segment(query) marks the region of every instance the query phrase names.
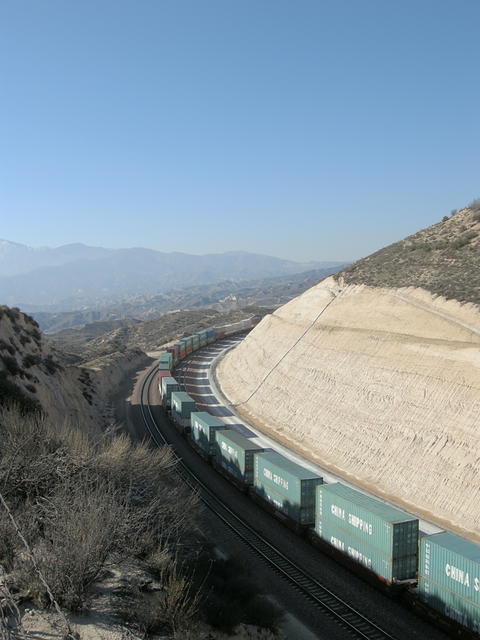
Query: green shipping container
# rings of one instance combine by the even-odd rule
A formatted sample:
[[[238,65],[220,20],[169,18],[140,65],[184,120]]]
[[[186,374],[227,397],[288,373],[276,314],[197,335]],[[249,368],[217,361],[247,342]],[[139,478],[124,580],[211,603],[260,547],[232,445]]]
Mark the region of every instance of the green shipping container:
[[[315,519],[315,488],[324,481],[321,477],[275,452],[264,452],[255,454],[254,473],[254,491],[272,503],[281,511],[301,524],[313,524]]]
[[[414,557],[416,566],[418,555],[419,524],[418,519],[404,511],[386,504],[340,483],[325,484],[317,488],[316,503],[316,529],[319,534],[321,527],[327,523],[344,530],[346,534],[351,535],[393,560],[403,557]],[[397,579],[412,579],[416,577],[416,570],[411,575],[401,578],[396,575]]]
[[[190,419],[191,412],[196,410],[196,405],[193,399],[185,392],[180,391],[176,391],[171,393],[171,400],[172,408],[180,417]]]
[[[385,553],[365,540],[360,539],[350,532],[330,521],[320,521],[316,520],[315,531],[317,535],[337,549],[349,556],[353,560],[369,569],[389,583],[415,579],[417,568],[417,554],[397,557]]]
[[[478,634],[480,631],[480,608],[470,601],[449,590],[443,588],[430,579],[420,576],[418,582],[418,591],[420,600],[444,615]]]
[[[162,400],[167,401],[171,401],[171,393],[175,391],[180,391],[180,386],[174,377],[166,376],[161,379],[161,384]]]
[[[166,364],[168,369],[171,369],[173,362],[173,358],[171,353],[168,352],[161,355],[159,361],[160,364]]]
[[[207,412],[197,412],[195,411],[190,414],[191,426],[191,437],[199,447],[208,453],[214,453],[215,437],[215,430],[225,429],[225,424]]]
[[[253,485],[254,465],[254,454],[265,451],[263,449],[233,429],[224,429],[215,432],[215,447],[214,451],[217,463],[221,466],[229,473],[245,484],[249,485]]]
[[[451,592],[472,603],[480,608],[480,547],[473,543],[456,535],[446,532],[421,537],[420,548],[419,575],[437,584],[442,590]]]

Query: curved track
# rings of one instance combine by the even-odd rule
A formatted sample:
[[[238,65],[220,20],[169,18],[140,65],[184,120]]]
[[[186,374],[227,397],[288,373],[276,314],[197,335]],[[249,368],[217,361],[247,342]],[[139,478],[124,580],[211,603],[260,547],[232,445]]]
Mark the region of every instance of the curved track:
[[[184,481],[193,489],[199,492],[201,499],[207,508],[212,512],[253,551],[308,599],[321,609],[354,637],[366,640],[396,640],[393,636],[379,627],[324,586],[315,578],[299,567],[276,548],[264,537],[247,524],[220,499],[183,462],[177,455],[178,463],[177,469]],[[159,447],[169,443],[156,422],[149,403],[149,393],[155,378],[156,370],[154,367],[145,378],[141,388],[141,411],[145,426],[154,443]]]

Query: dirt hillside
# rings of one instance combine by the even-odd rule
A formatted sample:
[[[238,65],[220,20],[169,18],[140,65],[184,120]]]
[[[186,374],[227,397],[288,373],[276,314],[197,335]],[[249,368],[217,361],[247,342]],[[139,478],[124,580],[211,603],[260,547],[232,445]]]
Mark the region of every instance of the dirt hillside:
[[[345,277],[329,277],[262,320],[241,345],[228,354],[218,367],[218,377],[223,390],[241,413],[313,459],[322,463],[381,496],[393,497],[395,501],[442,524],[480,540],[480,429],[480,308],[474,304],[448,300],[422,288],[369,286],[347,282]],[[428,268],[433,278],[441,278],[441,273],[430,263]],[[356,272],[368,273],[364,262]],[[471,287],[478,285],[478,274]]]

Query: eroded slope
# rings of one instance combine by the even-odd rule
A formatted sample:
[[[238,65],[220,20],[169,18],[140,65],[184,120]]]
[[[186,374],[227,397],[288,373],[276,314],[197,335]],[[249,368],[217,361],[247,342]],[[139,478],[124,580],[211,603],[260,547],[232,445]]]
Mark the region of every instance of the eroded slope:
[[[227,355],[218,368],[218,377],[223,390],[245,415],[310,457],[338,471],[381,496],[393,496],[396,501],[435,520],[466,531],[480,539],[480,428],[480,314],[477,306],[435,297],[423,289],[407,288],[391,289],[348,284],[330,277],[263,319],[242,344]]]

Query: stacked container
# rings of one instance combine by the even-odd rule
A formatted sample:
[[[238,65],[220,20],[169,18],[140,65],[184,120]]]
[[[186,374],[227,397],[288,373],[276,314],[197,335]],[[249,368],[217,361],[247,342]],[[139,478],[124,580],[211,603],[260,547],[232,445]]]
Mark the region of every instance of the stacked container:
[[[171,401],[172,419],[181,430],[190,430],[190,415],[192,411],[196,411],[196,405],[194,401],[186,392],[178,391],[171,392]]]
[[[209,344],[215,341],[215,329],[208,329],[206,330],[207,340],[207,344]]]
[[[192,349],[193,351],[197,350],[200,346],[200,337],[198,333],[191,335],[192,341]]]
[[[420,599],[443,614],[475,632],[480,634],[480,547],[469,541],[447,532],[421,537],[418,587]]]
[[[158,383],[158,387],[160,395],[162,395],[162,379],[165,377],[170,377],[172,373],[168,370],[159,370],[157,371]]]
[[[169,352],[172,356],[172,367],[178,360],[178,347],[175,345],[174,345],[167,348],[167,352]]]
[[[172,392],[180,390],[180,386],[177,381],[172,376],[166,376],[161,378],[160,393],[162,399],[162,403],[164,407],[171,407],[171,396]]]
[[[318,536],[359,563],[372,571],[389,584],[395,582],[414,580],[416,576],[418,553],[418,520],[407,513],[339,483],[317,486],[315,531]]]
[[[191,427],[191,437],[195,444],[207,454],[209,455],[214,453],[215,439],[215,432],[225,428],[225,424],[207,412],[195,412],[190,413]]]
[[[176,349],[177,347],[178,353],[177,359],[179,360],[184,358],[186,354],[185,353],[185,343],[180,341],[176,343],[175,344]]]
[[[302,525],[313,524],[315,519],[315,488],[324,481],[321,477],[275,452],[270,451],[255,454],[254,473],[254,491],[262,498],[274,506],[276,510],[282,513],[295,522]]]
[[[215,446],[214,453],[217,464],[221,466],[227,473],[231,475],[244,485],[252,485],[254,480],[254,454],[265,451],[249,439],[232,429],[225,429],[215,431]]]
[[[172,355],[169,353],[165,353],[160,356],[158,365],[158,369],[161,371],[169,370],[172,368],[173,360]]]
[[[200,346],[204,346],[207,345],[207,330],[203,330],[198,333],[200,342]]]

